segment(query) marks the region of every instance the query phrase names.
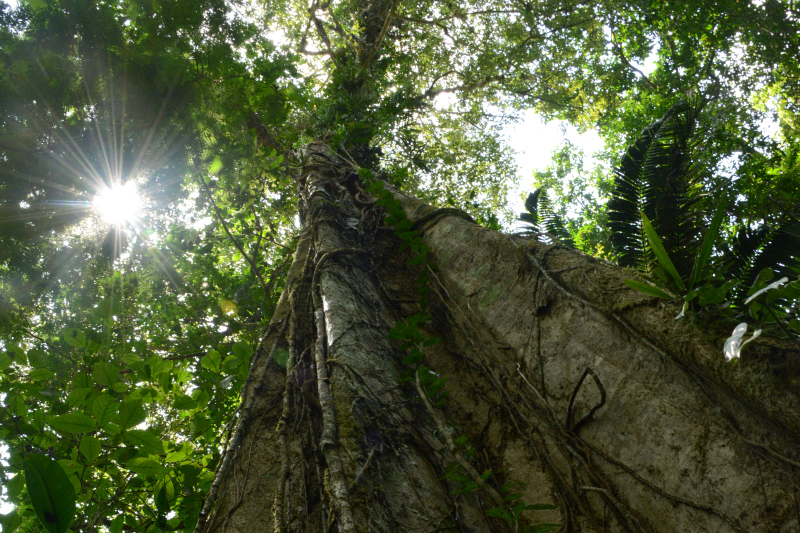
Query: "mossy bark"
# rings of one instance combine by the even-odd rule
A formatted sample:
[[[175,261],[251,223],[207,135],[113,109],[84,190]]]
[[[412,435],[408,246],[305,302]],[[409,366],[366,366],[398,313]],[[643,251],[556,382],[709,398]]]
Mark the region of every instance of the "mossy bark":
[[[756,347],[736,366],[723,362],[720,339],[702,325],[674,320],[679,305],[649,298],[622,283],[636,274],[580,253],[487,230],[446,210],[439,211],[397,191],[395,196],[429,248],[436,269],[407,264],[413,255],[383,222],[383,214],[350,165],[321,145],[311,145],[305,155],[308,164],[297,177],[303,200],[305,229],[279,307],[254,363],[245,398],[253,398],[251,411],[239,413],[245,433],[221,479],[219,497],[205,523],[206,531],[410,532],[455,531],[465,532],[516,531],[537,523],[559,523],[562,531],[796,531],[800,525],[796,492],[800,421],[795,366],[788,364],[777,374]],[[433,295],[423,332],[443,341],[424,349],[426,366],[447,379],[448,398],[433,416],[402,360],[407,355],[387,334],[397,321],[419,312],[415,281],[426,271]],[[508,480],[525,483],[521,498],[528,504],[554,504],[556,509],[524,511],[515,525],[487,515]],[[491,471],[484,488],[458,495],[458,484],[444,475],[448,465],[467,460],[474,472]],[[271,345],[288,348],[287,330],[293,330],[294,367],[283,369],[269,353]],[[476,452],[455,458],[450,441],[464,435]],[[800,355],[780,346],[769,350],[795,360]],[[294,310],[295,327],[284,328]],[[605,395],[603,406],[587,416]]]

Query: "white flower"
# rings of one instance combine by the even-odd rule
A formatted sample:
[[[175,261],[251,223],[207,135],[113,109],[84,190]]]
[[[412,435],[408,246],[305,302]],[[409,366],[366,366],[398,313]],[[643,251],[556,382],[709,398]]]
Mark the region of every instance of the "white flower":
[[[677,320],[683,317],[684,317],[684,315],[688,305],[688,302],[684,302],[681,312],[675,317],[675,320]]]
[[[770,290],[775,289],[783,285],[788,282],[788,277],[784,277],[779,280],[759,290],[746,299],[744,303],[746,305],[748,304],[757,297],[763,293]]]
[[[761,329],[755,330],[752,336],[744,342],[741,341],[747,331],[748,325],[745,323],[740,323],[735,328],[731,336],[724,343],[723,351],[727,361],[730,361],[740,357],[741,351],[744,345],[761,335]]]

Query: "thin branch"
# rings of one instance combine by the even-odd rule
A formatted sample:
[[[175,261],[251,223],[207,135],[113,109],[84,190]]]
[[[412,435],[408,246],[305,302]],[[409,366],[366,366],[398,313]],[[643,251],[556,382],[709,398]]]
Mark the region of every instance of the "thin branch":
[[[249,265],[252,271],[257,278],[263,289],[267,297],[269,297],[269,290],[261,274],[254,261],[246,253],[242,247],[234,237],[230,230],[213,198],[213,195],[208,186],[203,178],[202,173],[197,169],[198,180],[205,192],[209,201],[212,205],[215,213],[229,239],[240,253]]]
[[[47,346],[53,351],[57,353],[72,363],[77,362],[73,358],[66,353],[57,348],[43,338],[38,335],[28,328],[23,327],[19,328],[28,335],[38,340],[43,343]]]
[[[658,86],[653,82],[649,78],[644,72],[632,64],[626,57],[623,50],[616,40],[614,29],[614,22],[610,20],[611,43],[614,50],[621,61],[629,68],[639,74],[645,83],[654,91],[658,90]]]
[[[399,0],[394,0],[390,8],[380,32],[380,33],[369,55],[362,64],[363,69],[367,68],[380,47],[385,37],[391,22],[395,15],[395,9]]]

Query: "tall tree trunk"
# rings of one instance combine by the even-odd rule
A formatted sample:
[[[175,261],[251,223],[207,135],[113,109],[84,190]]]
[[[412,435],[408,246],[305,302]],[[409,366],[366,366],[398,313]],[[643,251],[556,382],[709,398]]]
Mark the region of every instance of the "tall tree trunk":
[[[561,523],[561,531],[796,531],[800,522],[797,498],[798,399],[789,378],[774,375],[755,362],[727,365],[721,353],[721,340],[682,320],[673,320],[678,310],[630,289],[621,281],[632,273],[577,252],[487,230],[451,210],[435,209],[393,189],[393,196],[429,250],[427,263],[409,264],[417,256],[384,222],[384,213],[349,162],[317,143],[303,153],[305,164],[297,178],[302,197],[304,228],[279,306],[253,364],[229,443],[197,531],[367,532],[518,531],[536,523]],[[403,339],[392,327],[422,310],[431,316]],[[521,504],[552,504],[554,508],[522,511],[516,523],[496,517]],[[434,336],[442,342],[422,348],[424,361],[415,361],[413,347]],[[431,302],[421,310],[419,285],[427,283],[421,295]],[[798,354],[774,349],[772,355],[796,358]],[[445,376],[449,397],[436,390]]]

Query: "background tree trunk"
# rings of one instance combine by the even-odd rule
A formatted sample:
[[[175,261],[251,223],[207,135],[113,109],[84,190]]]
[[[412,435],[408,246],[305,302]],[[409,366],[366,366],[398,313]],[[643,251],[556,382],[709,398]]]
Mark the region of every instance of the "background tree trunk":
[[[559,523],[562,531],[796,531],[798,526],[797,475],[798,401],[790,379],[765,372],[754,355],[734,366],[723,361],[722,339],[674,317],[680,309],[631,290],[621,281],[635,274],[577,252],[487,230],[449,210],[437,210],[395,190],[394,196],[423,238],[438,269],[407,263],[415,256],[383,221],[384,215],[350,163],[316,143],[300,157],[305,163],[297,178],[303,201],[304,230],[276,314],[253,363],[230,447],[218,473],[219,491],[211,513],[202,516],[197,530],[342,532],[517,531],[536,523]],[[403,360],[409,353],[388,337],[395,323],[420,311],[416,282],[427,273],[431,299],[421,333],[442,339],[439,344],[424,348],[424,365],[446,380],[449,396],[440,408],[419,394],[420,382]],[[524,511],[515,525],[486,515],[510,492],[521,492],[524,503],[554,504],[556,509]],[[464,482],[447,473],[456,470],[479,488],[460,494]],[[771,356],[798,357],[786,347],[772,348]],[[525,483],[519,490],[502,490],[509,480]],[[485,481],[475,476],[490,470]]]

